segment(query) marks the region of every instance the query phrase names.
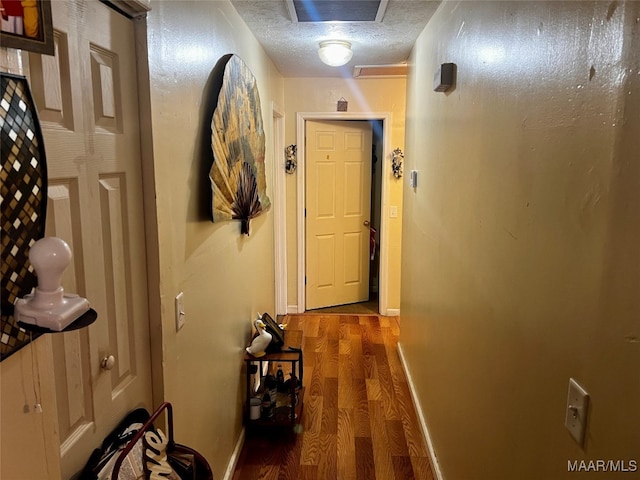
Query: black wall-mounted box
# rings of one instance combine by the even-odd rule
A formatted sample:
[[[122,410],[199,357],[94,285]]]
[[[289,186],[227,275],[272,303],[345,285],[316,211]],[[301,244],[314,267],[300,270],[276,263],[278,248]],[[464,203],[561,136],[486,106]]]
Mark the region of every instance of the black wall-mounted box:
[[[434,91],[439,92],[446,92],[454,84],[455,70],[455,63],[443,63],[437,71],[434,77]]]

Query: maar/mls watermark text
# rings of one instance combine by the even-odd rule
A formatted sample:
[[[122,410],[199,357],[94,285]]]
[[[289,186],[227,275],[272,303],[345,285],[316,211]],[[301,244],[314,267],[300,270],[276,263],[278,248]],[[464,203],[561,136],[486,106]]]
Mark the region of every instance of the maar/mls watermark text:
[[[605,460],[599,459],[597,460],[568,460],[568,472],[634,472],[638,471],[637,460]]]

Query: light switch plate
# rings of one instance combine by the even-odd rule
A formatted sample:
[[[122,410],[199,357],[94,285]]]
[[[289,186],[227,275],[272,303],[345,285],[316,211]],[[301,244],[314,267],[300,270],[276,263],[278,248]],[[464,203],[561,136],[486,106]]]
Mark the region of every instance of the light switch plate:
[[[184,299],[184,295],[181,291],[175,298],[175,313],[176,331],[180,330],[184,326],[185,320]]]
[[[574,440],[582,447],[584,443],[587,421],[589,401],[589,394],[572,378],[570,378],[565,416],[565,426],[569,431]]]

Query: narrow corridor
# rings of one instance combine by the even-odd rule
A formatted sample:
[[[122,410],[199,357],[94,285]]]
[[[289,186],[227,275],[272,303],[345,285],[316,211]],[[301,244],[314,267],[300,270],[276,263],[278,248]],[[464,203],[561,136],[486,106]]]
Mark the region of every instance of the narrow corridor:
[[[398,355],[397,344],[399,329],[397,317],[345,315],[313,315],[287,315],[287,344],[302,344],[304,357],[304,406],[300,432],[248,432],[233,480],[279,479],[314,480],[430,480],[434,478],[427,449],[420,428],[405,375]]]

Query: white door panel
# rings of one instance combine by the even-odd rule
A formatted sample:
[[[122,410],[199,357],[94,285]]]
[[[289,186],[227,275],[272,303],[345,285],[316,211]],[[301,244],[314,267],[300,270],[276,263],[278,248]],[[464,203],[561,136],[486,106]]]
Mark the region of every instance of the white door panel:
[[[63,279],[65,289],[87,297],[98,314],[98,320],[88,328],[52,336],[63,478],[69,478],[83,467],[90,454],[126,413],[139,406],[152,407],[145,246],[143,220],[141,166],[137,104],[136,63],[132,22],[98,1],[52,1],[56,46],[56,57],[29,54],[30,79],[35,100],[39,108],[47,155],[49,184],[46,234],[60,236],[71,246],[74,258]],[[101,369],[101,360],[110,355],[117,359],[112,370]]]
[[[369,122],[307,121],[306,186],[306,308],[310,309],[357,302],[367,300],[369,291],[369,233],[371,182],[371,152],[372,134]]]

